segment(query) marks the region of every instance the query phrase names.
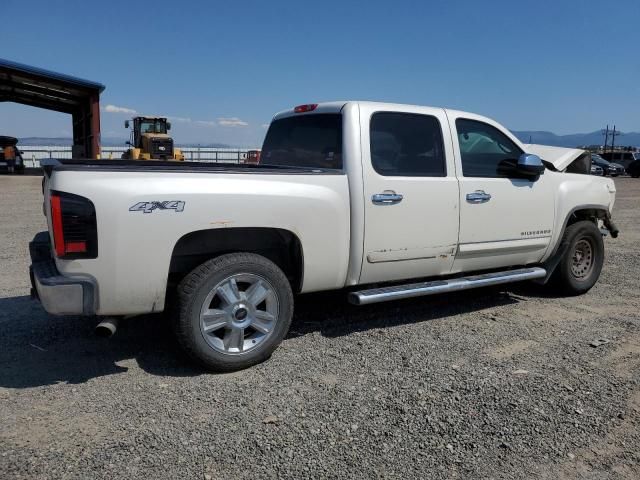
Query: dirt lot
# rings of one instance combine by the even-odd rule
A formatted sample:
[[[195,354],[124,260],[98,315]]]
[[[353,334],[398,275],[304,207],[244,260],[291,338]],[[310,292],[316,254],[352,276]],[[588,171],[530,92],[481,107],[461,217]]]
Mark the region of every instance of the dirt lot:
[[[618,199],[614,216],[622,232],[620,239],[606,239],[607,258],[600,281],[587,296],[558,299],[532,286],[522,285],[363,307],[348,306],[340,293],[300,297],[291,333],[269,362],[238,374],[210,375],[195,368],[177,351],[163,317],[129,319],[110,341],[93,337],[94,319],[49,317],[29,296],[27,243],[37,231],[44,229],[39,177],[0,177],[0,478],[373,478],[640,478],[640,180],[617,179]]]

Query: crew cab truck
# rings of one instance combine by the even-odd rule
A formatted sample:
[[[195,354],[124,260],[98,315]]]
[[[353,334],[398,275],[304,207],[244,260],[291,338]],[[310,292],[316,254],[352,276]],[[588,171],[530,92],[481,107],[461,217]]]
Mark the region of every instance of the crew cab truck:
[[[267,359],[288,332],[297,293],[344,289],[350,301],[358,305],[524,280],[538,280],[572,296],[588,291],[598,279],[604,260],[603,233],[618,234],[611,217],[616,189],[612,179],[588,176],[590,161],[584,151],[522,144],[500,124],[479,115],[440,108],[367,102],[336,102],[302,105],[276,115],[267,131],[259,165],[218,165],[191,163],[68,160],[44,164],[44,206],[50,231],[38,234],[31,244],[33,291],[51,314],[97,316],[113,331],[117,317],[157,312],[176,306],[175,331],[180,344],[192,358],[211,370],[226,371],[244,368]]]

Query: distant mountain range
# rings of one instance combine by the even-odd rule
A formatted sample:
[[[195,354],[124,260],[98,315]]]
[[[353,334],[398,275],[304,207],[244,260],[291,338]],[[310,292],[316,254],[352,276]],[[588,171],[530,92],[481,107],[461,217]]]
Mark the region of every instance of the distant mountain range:
[[[574,147],[590,145],[602,145],[604,142],[604,137],[600,131],[585,133],[562,135],[558,135],[552,132],[544,131],[512,131],[522,142],[564,147]],[[26,137],[19,139],[19,145],[40,146],[72,146],[72,138],[60,137],[49,138],[45,137]],[[616,145],[629,146],[640,146],[640,133],[636,132],[629,132],[616,137]],[[123,138],[103,137],[101,144],[106,147],[124,147],[127,139]],[[198,145],[202,147],[219,148],[233,148],[229,145],[220,143],[205,143]],[[193,147],[198,144],[177,144],[177,146],[188,146]]]
[[[72,139],[67,137],[25,137],[23,138],[19,138],[19,145],[24,146],[47,146],[64,147],[72,145]],[[101,146],[106,147],[124,147],[129,138],[102,137],[101,142]],[[175,144],[179,147],[186,146],[194,147],[196,146],[212,148],[234,148],[229,145],[221,143],[205,143],[200,144]]]
[[[524,143],[530,143],[564,147],[575,147],[593,145],[603,145],[605,138],[601,131],[579,134],[557,135],[551,132],[545,131],[512,131],[513,134]],[[634,132],[628,132],[615,137],[615,145],[626,146],[640,146],[640,133]],[[609,138],[609,145],[611,142],[611,138]]]

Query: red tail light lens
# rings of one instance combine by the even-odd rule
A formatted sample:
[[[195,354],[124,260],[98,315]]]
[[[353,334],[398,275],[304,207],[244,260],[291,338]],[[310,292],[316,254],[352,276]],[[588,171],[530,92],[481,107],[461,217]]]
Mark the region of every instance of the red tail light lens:
[[[87,251],[87,242],[85,241],[79,241],[75,242],[69,242],[65,243],[65,253],[86,253]]]
[[[55,253],[58,258],[70,259],[87,258],[96,258],[98,253],[97,244],[97,233],[95,209],[93,203],[86,198],[76,195],[60,192],[52,192],[50,197],[51,207],[51,221]]]
[[[294,112],[297,113],[302,113],[309,112],[315,110],[318,106],[318,104],[305,104],[303,105],[299,105],[295,107],[294,108]]]
[[[63,257],[65,253],[64,237],[63,230],[62,218],[61,199],[59,195],[52,193],[50,201],[51,201],[51,219],[54,242],[54,248],[55,252],[58,257]]]

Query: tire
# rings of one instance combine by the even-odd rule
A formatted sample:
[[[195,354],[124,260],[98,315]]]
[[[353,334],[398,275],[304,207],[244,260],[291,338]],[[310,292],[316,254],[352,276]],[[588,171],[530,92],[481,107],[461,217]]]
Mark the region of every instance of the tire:
[[[182,280],[177,290],[179,313],[174,323],[178,343],[191,358],[207,369],[220,372],[228,372],[244,369],[267,360],[287,334],[291,323],[294,305],[292,290],[287,277],[273,262],[257,254],[245,253],[233,253],[214,258],[197,267]]]
[[[566,228],[562,241],[568,243],[568,249],[553,273],[551,285],[556,287],[566,295],[577,295],[584,294],[593,287],[599,278],[604,261],[604,244],[601,233],[595,224],[590,221],[579,221]]]

